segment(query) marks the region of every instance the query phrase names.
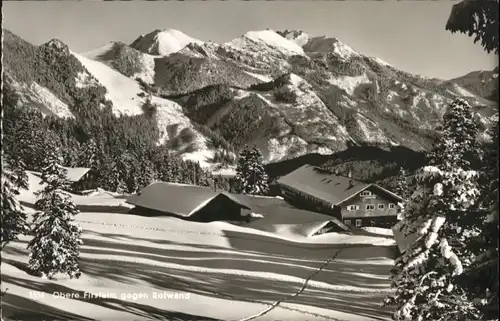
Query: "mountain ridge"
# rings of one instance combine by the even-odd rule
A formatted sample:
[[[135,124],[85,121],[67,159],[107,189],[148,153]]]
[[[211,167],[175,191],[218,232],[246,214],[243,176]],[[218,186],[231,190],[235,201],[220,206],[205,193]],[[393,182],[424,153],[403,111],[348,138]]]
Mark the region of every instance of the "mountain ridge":
[[[138,38],[129,45],[112,41],[101,47],[78,55],[61,42],[54,39],[41,46],[34,46],[9,32],[3,41],[6,52],[6,74],[15,90],[23,95],[26,101],[38,101],[41,110],[60,116],[75,117],[71,111],[75,96],[82,96],[81,92],[94,86],[100,94],[94,97],[102,106],[109,105],[117,114],[140,115],[144,112],[142,106],[149,98],[158,108],[157,127],[164,134],[158,143],[164,143],[176,137],[169,128],[177,125],[179,132],[188,127],[195,137],[184,155],[198,160],[206,166],[218,165],[212,160],[221,148],[235,154],[245,144],[256,144],[263,152],[268,163],[313,153],[328,154],[344,150],[350,145],[403,146],[416,150],[426,150],[432,142],[434,131],[448,104],[456,97],[462,97],[470,103],[483,130],[487,129],[495,117],[493,110],[498,69],[481,73],[474,72],[452,80],[443,81],[410,74],[396,68],[375,57],[368,57],[355,51],[335,38],[312,37],[300,31],[251,31],[223,44],[199,41],[184,34],[174,39],[175,46],[153,47],[146,42],[157,41],[161,30],[156,30]],[[21,68],[20,55],[27,59],[27,71]],[[60,65],[52,66],[47,64],[51,59]],[[221,142],[213,147],[212,140]],[[35,70],[42,63],[42,69]],[[89,85],[82,85],[84,79]]]

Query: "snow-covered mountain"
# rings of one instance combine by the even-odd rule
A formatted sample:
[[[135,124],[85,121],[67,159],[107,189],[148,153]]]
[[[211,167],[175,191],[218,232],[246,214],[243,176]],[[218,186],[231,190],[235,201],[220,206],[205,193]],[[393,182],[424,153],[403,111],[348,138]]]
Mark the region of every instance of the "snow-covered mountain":
[[[267,161],[276,161],[309,153],[326,154],[346,149],[349,145],[405,146],[416,150],[427,149],[432,141],[435,129],[452,98],[463,97],[472,105],[481,126],[486,129],[495,117],[493,97],[498,90],[498,71],[471,73],[460,78],[449,80],[430,79],[402,71],[376,57],[368,57],[334,38],[310,36],[301,31],[250,31],[226,43],[202,42],[176,30],[164,29],[142,35],[129,45],[119,42],[111,42],[94,50],[79,54],[73,52],[62,42],[53,40],[37,48],[7,31],[4,40],[6,80],[21,97],[20,104],[35,104],[44,112],[62,117],[75,117],[72,107],[75,99],[94,88],[105,92],[104,97],[115,115],[141,115],[146,98],[158,106],[156,122],[161,134],[158,144],[174,139],[188,128],[193,134],[193,139],[180,148],[186,158],[196,159],[209,166],[214,153],[221,148],[236,151],[245,144],[255,144],[262,149]]]
[[[298,30],[292,30],[290,31],[287,30],[283,31],[278,31],[278,34],[285,38],[293,42],[302,48],[305,44],[306,45],[309,40],[309,35],[302,31]]]
[[[147,34],[142,35],[133,42],[131,43],[130,47],[142,52],[153,55],[165,56],[171,54],[180,50],[190,43],[202,44],[203,42],[187,35],[180,31],[172,29],[166,29],[162,30],[156,30]]]

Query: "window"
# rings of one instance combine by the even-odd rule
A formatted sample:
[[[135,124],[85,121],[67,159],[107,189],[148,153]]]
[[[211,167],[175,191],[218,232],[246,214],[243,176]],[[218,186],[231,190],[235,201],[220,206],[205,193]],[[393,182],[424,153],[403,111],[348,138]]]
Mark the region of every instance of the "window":
[[[362,220],[360,219],[356,219],[356,227],[361,227],[362,225]]]
[[[394,209],[396,207],[395,204],[391,203],[390,205],[389,203],[389,209]]]
[[[359,210],[359,206],[357,205],[349,205],[348,207],[347,205],[347,210],[350,211],[354,211]]]
[[[351,224],[351,220],[344,220],[344,224],[350,226]]]
[[[385,205],[383,204],[378,204],[378,209],[384,209],[385,207]]]
[[[375,226],[376,223],[375,220],[370,220],[370,226]]]
[[[374,210],[375,209],[375,205],[371,204],[367,204],[366,206],[366,210]]]
[[[370,196],[373,194],[369,191],[362,191],[360,194],[360,196]]]

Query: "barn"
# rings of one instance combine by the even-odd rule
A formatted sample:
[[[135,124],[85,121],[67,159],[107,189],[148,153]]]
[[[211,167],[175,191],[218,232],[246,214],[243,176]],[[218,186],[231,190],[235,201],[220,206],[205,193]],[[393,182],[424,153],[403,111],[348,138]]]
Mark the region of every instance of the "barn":
[[[305,165],[290,173],[278,179],[277,183],[279,184],[283,197],[291,204],[297,207],[330,215],[336,217],[346,225],[360,227],[365,226],[392,227],[398,220],[399,208],[397,204],[401,202],[402,198],[394,193],[375,184],[360,181],[347,176],[338,175],[310,165]]]
[[[128,198],[126,202],[135,206],[132,212],[143,215],[152,216],[170,216],[182,219],[201,222],[222,221],[239,221],[243,219],[242,212],[243,208],[248,210],[251,208],[241,200],[226,192],[217,192],[210,188],[198,186],[165,182],[155,182],[141,190],[137,195],[133,195]]]
[[[66,176],[71,185],[69,188],[69,192],[77,193],[81,192],[83,186],[85,186],[86,180],[90,172],[90,168],[78,167],[63,167],[66,171]],[[30,173],[37,177],[41,178],[41,172],[30,171]]]

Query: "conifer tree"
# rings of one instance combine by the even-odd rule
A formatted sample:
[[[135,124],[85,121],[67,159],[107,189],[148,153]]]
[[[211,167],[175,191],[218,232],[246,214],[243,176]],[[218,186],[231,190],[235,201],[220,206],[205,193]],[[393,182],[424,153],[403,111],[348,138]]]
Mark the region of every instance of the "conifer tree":
[[[4,154],[2,174],[1,220],[1,248],[2,248],[11,241],[17,239],[19,234],[27,234],[29,230],[29,226],[27,222],[27,216],[22,206],[17,199],[17,197],[21,188],[27,189],[28,187],[27,176],[24,170],[24,163],[18,158],[12,158]]]
[[[492,141],[486,148],[484,184],[482,184],[482,192],[481,206],[487,214],[484,221],[484,225],[481,228],[481,233],[470,241],[471,250],[475,255],[473,262],[464,272],[462,279],[461,277],[462,285],[468,290],[469,294],[474,300],[477,307],[481,312],[484,320],[498,320],[499,313],[498,300],[499,281],[498,274],[498,262],[499,258],[498,251],[499,211],[499,193],[498,195],[499,173],[498,163],[499,157],[499,143],[498,120],[492,130]]]
[[[400,167],[395,193],[402,198],[404,198],[402,202],[398,204],[399,208],[398,219],[402,219],[403,212],[409,197],[410,197],[411,193],[409,189],[409,186],[407,182],[407,177],[406,172],[403,167]]]
[[[396,194],[406,200],[410,195],[411,194],[409,188],[407,181],[407,174],[403,167],[400,167],[399,173],[398,176],[397,183],[395,191]]]
[[[34,238],[29,242],[28,247],[30,253],[29,268],[33,273],[51,279],[56,273],[65,273],[72,277],[78,278],[81,274],[78,263],[79,249],[82,243],[81,236],[82,230],[76,222],[74,216],[79,213],[69,194],[64,191],[70,184],[66,177],[66,171],[60,164],[61,158],[56,155],[58,151],[52,151],[46,160],[46,164],[42,171],[42,182],[46,184],[44,188],[39,195],[40,199],[35,204],[35,208],[39,211],[34,215],[33,230]]]
[[[262,161],[263,156],[259,150],[254,146],[250,151],[246,145],[242,152],[240,153],[236,170],[235,185],[235,191],[238,193],[248,194],[265,195],[267,194],[269,190],[267,173],[265,171]]]
[[[80,145],[78,152],[77,166],[89,168],[90,170],[86,177],[83,181],[78,183],[80,189],[94,189],[98,187],[99,173],[99,159],[103,156],[97,145],[94,139],[90,138]]]
[[[422,168],[417,176],[419,187],[411,197],[404,211],[403,229],[405,234],[417,233],[419,237],[396,261],[391,278],[395,293],[385,300],[385,304],[397,306],[393,316],[395,320],[414,320],[418,321],[429,320],[456,320],[477,319],[480,315],[467,292],[458,281],[465,268],[471,264],[474,255],[469,248],[468,241],[479,233],[478,225],[479,219],[476,208],[479,195],[478,172],[471,169],[469,160],[475,149],[475,141],[477,129],[472,119],[468,105],[464,100],[458,99],[451,106],[444,117],[442,131],[435,143],[433,151],[429,155],[429,166]]]
[[[119,174],[120,182],[116,192],[123,193],[135,193],[138,189],[138,174],[140,171],[139,166],[139,162],[137,158],[132,152],[126,151],[117,157],[116,161],[117,169]]]
[[[144,158],[140,161],[140,165],[139,174],[137,178],[137,190],[136,192],[151,184],[151,183],[157,179],[157,177],[154,165],[149,159],[145,158]]]
[[[159,180],[167,182],[170,181],[171,177],[170,173],[170,169],[172,162],[171,157],[168,151],[164,148],[160,148],[156,153],[152,153],[151,159],[155,167],[155,171],[157,174]]]
[[[91,138],[84,143],[79,153],[79,160],[78,165],[84,167],[95,169],[97,168],[98,162],[98,150],[97,145],[93,139]]]
[[[102,153],[102,158],[99,162],[97,173],[98,173],[97,184],[100,187],[106,190],[116,192],[119,185],[124,185],[120,178],[117,166],[114,160],[108,155]]]

